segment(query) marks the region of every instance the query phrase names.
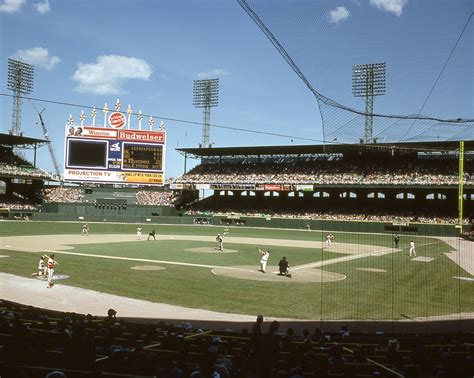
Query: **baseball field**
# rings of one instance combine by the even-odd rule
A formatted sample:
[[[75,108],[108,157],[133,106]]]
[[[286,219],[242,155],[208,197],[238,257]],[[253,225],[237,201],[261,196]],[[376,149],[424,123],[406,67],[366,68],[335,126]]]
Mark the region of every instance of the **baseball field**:
[[[36,285],[39,279],[30,276],[37,268],[41,254],[54,254],[59,263],[55,270],[58,280],[50,292],[61,296],[61,287],[73,287],[156,303],[160,303],[232,314],[253,315],[261,313],[273,317],[298,319],[345,320],[398,320],[437,317],[470,316],[474,314],[473,275],[448,255],[456,251],[456,245],[443,238],[401,235],[398,249],[394,246],[392,234],[373,234],[347,233],[324,230],[318,231],[233,227],[224,239],[224,251],[218,251],[215,236],[223,231],[223,226],[173,225],[143,225],[142,240],[137,240],[137,224],[92,223],[89,236],[81,236],[82,223],[5,221],[0,223],[0,268],[2,273],[9,274]],[[271,252],[266,273],[260,272],[258,247]],[[290,263],[291,278],[278,275],[278,262],[284,255]],[[409,257],[407,248],[411,239],[416,243],[416,258]],[[327,232],[335,234],[335,242],[330,246],[324,245]],[[148,232],[155,228],[156,240],[147,240]],[[63,301],[75,301],[71,296]],[[2,292],[10,289],[2,285]]]

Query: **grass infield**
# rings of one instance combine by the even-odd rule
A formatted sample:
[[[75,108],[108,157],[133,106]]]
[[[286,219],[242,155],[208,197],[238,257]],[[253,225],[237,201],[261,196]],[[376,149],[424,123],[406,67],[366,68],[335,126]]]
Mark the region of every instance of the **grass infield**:
[[[267,316],[306,319],[403,319],[474,311],[473,282],[454,280],[453,276],[470,276],[443,254],[453,249],[439,239],[401,235],[400,249],[393,248],[391,234],[335,233],[337,248],[322,248],[326,232],[273,229],[230,228],[230,236],[224,240],[224,248],[237,251],[230,253],[217,253],[214,238],[224,228],[209,226],[143,225],[143,240],[153,227],[162,241],[135,241],[136,224],[91,224],[91,236],[80,238],[80,243],[65,243],[73,247],[66,250],[56,249],[55,239],[68,239],[77,240],[82,228],[82,223],[29,222],[0,222],[0,254],[10,257],[0,259],[0,268],[2,272],[28,277],[35,271],[41,252],[34,249],[45,246],[44,252],[57,250],[56,258],[60,263],[56,271],[71,277],[60,283],[136,299],[230,313],[253,314],[261,313]],[[255,246],[272,250],[267,274],[274,274],[279,258],[286,256],[295,274],[315,269],[341,274],[347,278],[333,282],[301,282],[283,277],[272,282],[260,281],[259,258]],[[230,267],[237,269],[244,267],[254,267],[240,278],[214,274],[212,267]],[[408,256],[408,243],[412,238],[416,243],[418,256],[434,258],[429,262],[414,262]],[[100,235],[112,235],[111,242],[94,243],[94,237]],[[136,270],[132,267],[157,264],[162,270]],[[208,248],[209,252],[190,252],[197,247]],[[21,248],[14,248],[15,241],[23,243]],[[313,263],[323,266],[302,267]],[[120,241],[113,242],[115,234]]]

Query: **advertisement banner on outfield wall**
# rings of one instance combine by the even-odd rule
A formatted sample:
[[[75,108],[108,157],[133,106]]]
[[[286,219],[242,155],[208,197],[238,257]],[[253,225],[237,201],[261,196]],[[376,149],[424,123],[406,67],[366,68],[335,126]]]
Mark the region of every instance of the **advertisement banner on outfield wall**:
[[[314,188],[313,185],[303,184],[304,185],[299,184],[297,185],[296,186],[296,190],[299,191],[313,191]]]
[[[255,184],[211,184],[211,189],[218,190],[255,190]]]
[[[195,184],[195,188],[198,190],[206,190],[211,189],[211,188],[210,184]]]
[[[162,186],[164,182],[165,148],[166,133],[162,131],[151,131],[124,129],[114,129],[84,126],[75,126],[67,125],[65,131],[64,168],[64,180],[71,182],[89,182],[121,184],[155,185]],[[117,128],[123,126],[117,118]]]
[[[183,189],[183,184],[181,183],[170,183],[170,189],[176,189],[174,190],[178,189],[181,190],[179,189]]]
[[[281,187],[279,184],[265,184],[264,186],[264,190],[269,191],[278,191],[282,188]]]

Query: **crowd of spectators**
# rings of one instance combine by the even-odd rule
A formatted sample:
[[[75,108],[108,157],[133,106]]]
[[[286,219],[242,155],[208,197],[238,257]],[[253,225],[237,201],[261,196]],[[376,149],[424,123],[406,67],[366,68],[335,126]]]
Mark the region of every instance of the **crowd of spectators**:
[[[249,209],[243,209],[239,207],[232,208],[228,207],[221,209],[214,208],[212,209],[197,205],[185,211],[186,215],[198,216],[202,215],[211,216],[222,216],[237,215],[251,217],[294,218],[303,219],[349,221],[366,221],[379,222],[402,223],[419,223],[442,224],[450,224],[454,225],[458,223],[458,219],[454,216],[448,216],[436,214],[416,214],[408,212],[386,212],[377,211],[371,212],[365,209],[363,213],[357,213],[353,211],[341,209],[339,210],[315,211],[306,210],[302,211],[285,209],[280,210],[269,208],[263,210]],[[469,220],[466,218],[464,223],[468,224]]]
[[[385,165],[380,162],[370,162],[360,163],[356,161],[339,161],[321,161],[282,163],[204,163],[197,166],[187,173],[175,179],[176,183],[207,183],[258,184],[272,183],[279,184],[360,185],[453,185],[458,183],[456,161],[433,161],[429,160],[393,165]],[[464,179],[465,184],[474,184],[474,171],[472,164],[466,163]]]
[[[84,195],[84,190],[80,188],[64,187],[56,186],[58,187],[51,187],[45,188],[42,192],[42,197],[44,201],[49,203],[54,202],[69,203],[82,202]]]
[[[145,190],[141,190],[136,193],[137,204],[141,205],[164,206],[173,206],[176,200],[176,196],[173,192],[169,191],[157,191]]]
[[[42,191],[42,197],[45,202],[55,202],[70,203],[83,202],[85,196],[83,188],[63,187],[58,186],[46,188]],[[133,203],[140,205],[163,206],[173,206],[178,196],[178,195],[170,191],[163,191],[141,190],[136,193],[136,201]]]
[[[299,378],[308,377],[403,376],[407,378],[426,377],[441,377],[472,378],[474,371],[474,354],[472,337],[467,334],[436,335],[370,334],[353,332],[347,324],[342,324],[339,331],[326,332],[319,328],[310,331],[305,324],[285,330],[277,320],[267,323],[261,314],[250,328],[218,330],[198,328],[186,321],[175,325],[162,322],[134,322],[121,320],[114,309],[109,309],[105,318],[73,313],[62,313],[18,305],[10,302],[2,301],[0,315],[0,339],[3,346],[0,350],[0,356],[5,376],[46,376],[54,369],[61,378],[80,369],[83,374],[89,371],[97,376],[107,375],[169,377],[218,377],[222,378],[241,377],[253,378],[264,377]]]
[[[10,198],[2,195],[0,195],[0,210],[19,211],[32,211],[37,210],[38,206],[36,204],[26,201],[28,200],[14,199]]]
[[[46,179],[50,179],[51,175],[47,172],[43,170],[33,167],[33,165],[24,159],[14,153],[12,149],[0,146],[0,175],[20,177],[28,177]]]

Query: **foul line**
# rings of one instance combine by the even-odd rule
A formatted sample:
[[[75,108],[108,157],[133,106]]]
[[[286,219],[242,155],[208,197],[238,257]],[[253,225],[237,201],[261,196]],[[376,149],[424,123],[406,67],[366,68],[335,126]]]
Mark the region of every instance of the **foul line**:
[[[309,268],[313,268],[325,266],[347,261],[349,261],[358,259],[373,256],[381,256],[387,254],[403,251],[399,249],[393,250],[385,248],[382,250],[378,250],[365,253],[361,254],[350,255],[332,259],[319,261],[317,262],[300,265],[292,268],[292,271]]]
[[[144,259],[127,257],[111,256],[98,255],[94,254],[90,254],[71,252],[51,250],[46,250],[44,251],[59,254],[63,254],[76,256],[80,256],[100,258],[109,259],[129,261],[146,262],[162,264],[176,265],[187,266],[208,268],[211,269],[218,268],[234,270],[245,270],[238,268],[224,266],[220,266],[200,264],[193,263],[177,262],[160,260]]]

